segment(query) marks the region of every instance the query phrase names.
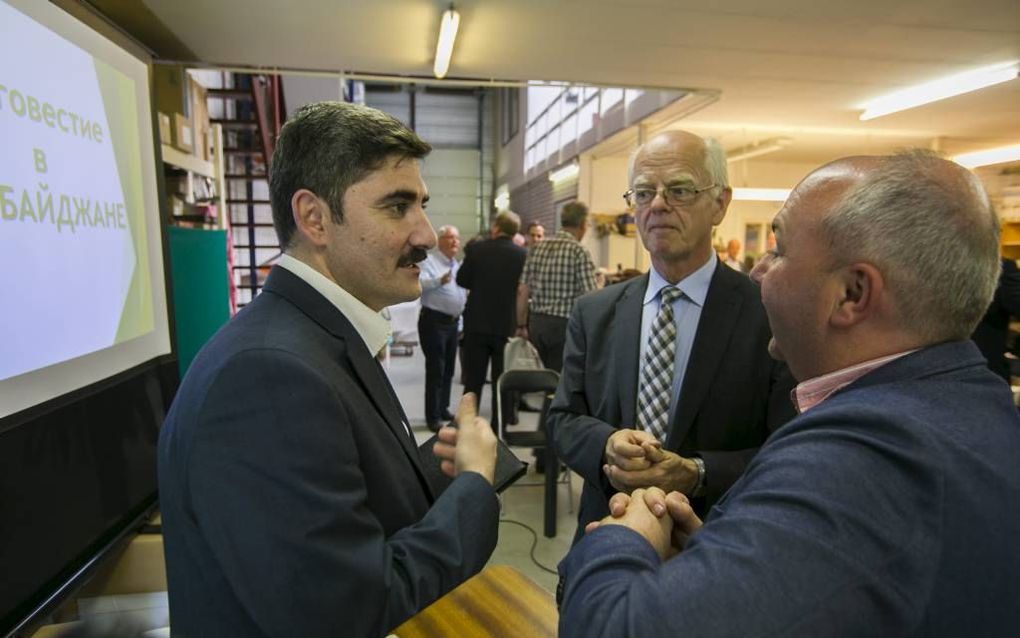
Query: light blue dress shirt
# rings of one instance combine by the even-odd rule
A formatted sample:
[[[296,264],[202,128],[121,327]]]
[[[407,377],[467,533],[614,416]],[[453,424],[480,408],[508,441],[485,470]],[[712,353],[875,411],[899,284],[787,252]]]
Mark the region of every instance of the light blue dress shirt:
[[[450,316],[459,317],[463,311],[466,301],[465,290],[456,285],[456,277],[460,264],[456,258],[449,259],[438,250],[429,251],[428,257],[420,265],[420,281],[423,291],[421,301],[423,306]],[[441,278],[452,270],[451,280],[444,284],[440,283]]]
[[[684,294],[672,304],[677,335],[668,423],[672,423],[701,314],[718,259],[714,252],[707,262],[678,283],[676,287]],[[638,374],[638,390],[640,393],[640,382],[651,329],[660,308],[660,290],[670,284],[652,266],[643,304],[641,326],[640,354]]]

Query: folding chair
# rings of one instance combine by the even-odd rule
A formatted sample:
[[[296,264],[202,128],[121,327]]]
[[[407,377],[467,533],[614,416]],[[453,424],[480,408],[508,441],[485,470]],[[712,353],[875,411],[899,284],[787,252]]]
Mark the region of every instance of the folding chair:
[[[500,417],[499,436],[508,445],[514,447],[541,448],[543,451],[545,468],[544,519],[544,535],[549,538],[556,536],[557,483],[564,482],[568,487],[568,501],[569,511],[573,513],[571,474],[569,469],[565,470],[565,478],[558,482],[558,476],[560,464],[554,448],[551,429],[546,418],[551,401],[559,380],[559,373],[548,369],[512,369],[506,371],[499,377],[496,388],[497,410]],[[511,406],[503,403],[504,394],[541,392],[544,397],[537,430],[507,432],[507,426]]]

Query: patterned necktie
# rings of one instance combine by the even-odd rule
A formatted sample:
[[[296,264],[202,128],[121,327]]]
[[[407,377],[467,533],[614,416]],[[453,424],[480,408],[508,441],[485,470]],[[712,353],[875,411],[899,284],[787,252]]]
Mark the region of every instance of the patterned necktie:
[[[660,306],[656,317],[652,325],[641,374],[637,406],[638,410],[638,426],[654,435],[660,441],[665,443],[667,431],[669,407],[672,391],[674,360],[676,349],[676,329],[674,320],[673,303],[684,294],[678,289],[670,286],[660,289]]]

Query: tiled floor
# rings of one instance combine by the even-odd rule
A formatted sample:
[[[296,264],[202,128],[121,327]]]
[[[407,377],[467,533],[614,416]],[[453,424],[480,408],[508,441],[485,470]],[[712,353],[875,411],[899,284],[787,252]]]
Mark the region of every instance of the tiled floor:
[[[543,476],[535,473],[531,450],[515,449],[519,457],[530,464],[528,474],[502,494],[503,511],[500,519],[522,523],[533,530],[534,534],[521,526],[508,522],[500,524],[498,545],[489,563],[511,565],[551,592],[556,590],[557,576],[545,571],[531,560],[531,547],[537,535],[534,556],[540,564],[553,570],[568,550],[576,527],[576,510],[582,481],[576,474],[572,478],[574,512],[568,511],[568,487],[562,483],[558,486],[557,533],[553,539],[543,536]],[[424,409],[424,359],[419,348],[414,348],[412,356],[391,356],[385,366],[420,444],[432,436],[425,426]],[[459,382],[459,368],[454,375],[451,411],[455,408],[464,388]],[[521,412],[519,428],[534,428],[537,423],[537,413]],[[479,414],[487,419],[491,414],[489,386],[485,387]]]

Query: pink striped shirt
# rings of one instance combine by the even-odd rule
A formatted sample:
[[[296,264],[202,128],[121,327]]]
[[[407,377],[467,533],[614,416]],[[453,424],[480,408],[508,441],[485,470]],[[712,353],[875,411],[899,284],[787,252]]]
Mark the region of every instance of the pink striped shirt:
[[[803,382],[797,385],[791,393],[791,399],[798,413],[802,413],[824,401],[835,392],[852,383],[866,374],[884,365],[917,350],[913,349],[906,351],[874,359],[853,365]]]

